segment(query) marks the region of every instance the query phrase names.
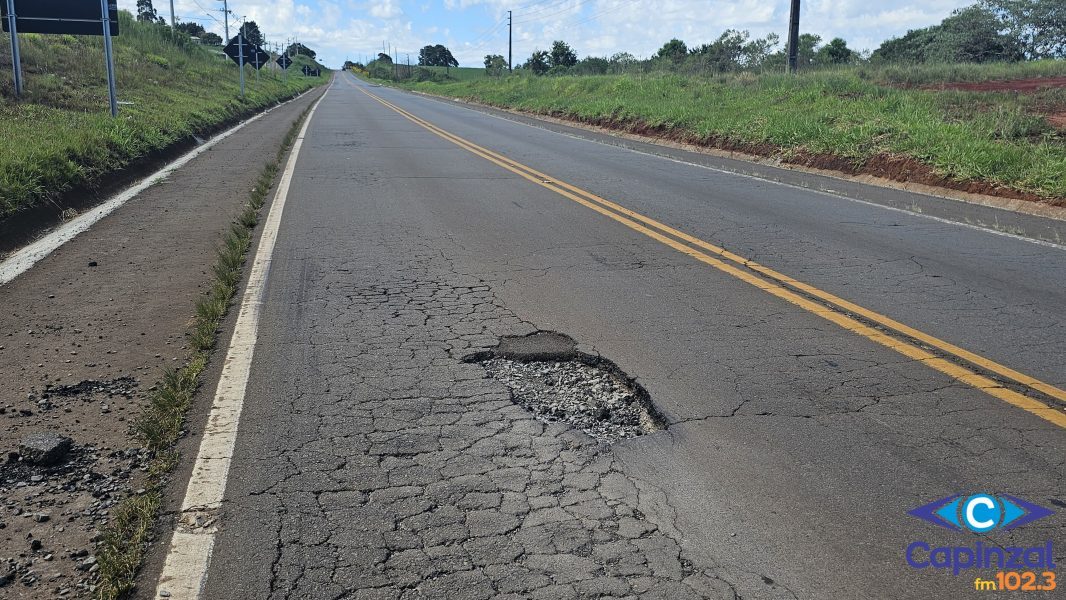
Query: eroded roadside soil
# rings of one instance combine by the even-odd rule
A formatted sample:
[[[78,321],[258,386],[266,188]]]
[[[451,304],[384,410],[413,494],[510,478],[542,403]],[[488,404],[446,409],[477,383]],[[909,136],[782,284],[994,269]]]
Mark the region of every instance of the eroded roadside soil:
[[[5,425],[0,431],[0,594],[6,598],[69,598],[90,596],[96,579],[95,543],[112,507],[128,495],[138,493],[146,457],[131,441],[130,426],[142,409],[144,395],[162,376],[166,368],[179,366],[186,356],[186,332],[200,294],[208,289],[215,249],[227,227],[246,201],[262,166],[273,158],[291,124],[323,92],[319,90],[279,107],[227,138],[161,183],[150,188],[0,290],[0,419]],[[53,432],[72,439],[70,451],[58,465],[34,465],[18,452],[20,444],[30,434]]]
[[[921,89],[944,90],[979,91],[1001,91],[1030,93],[1045,89],[1066,87],[1066,77],[1038,78],[976,82],[952,82],[922,86]]]

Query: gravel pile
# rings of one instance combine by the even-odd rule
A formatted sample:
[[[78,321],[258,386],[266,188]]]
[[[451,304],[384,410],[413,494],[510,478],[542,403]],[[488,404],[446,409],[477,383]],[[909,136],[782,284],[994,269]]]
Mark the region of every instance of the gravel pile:
[[[605,369],[576,361],[536,361],[528,362],[494,358],[481,363],[491,377],[509,386],[515,401],[530,411],[539,419],[546,422],[562,421],[579,428],[598,440],[610,443],[623,439],[637,437],[660,429],[641,401],[637,391],[622,377]]]
[[[7,541],[6,552],[0,551],[0,597],[5,597],[5,587],[16,585],[36,590],[25,597],[46,597],[77,598],[88,597],[94,592],[98,568],[95,555],[96,545],[115,505],[130,493],[134,478],[146,468],[148,455],[140,449],[112,450],[71,444],[71,439],[60,436],[30,435],[24,440],[19,450],[9,452],[6,461],[0,461],[0,538]],[[48,452],[49,460],[41,462],[34,453],[47,443],[57,446]],[[11,530],[19,530],[18,539],[12,539]],[[86,541],[74,544],[70,537]],[[80,534],[73,536],[65,535],[76,531]]]

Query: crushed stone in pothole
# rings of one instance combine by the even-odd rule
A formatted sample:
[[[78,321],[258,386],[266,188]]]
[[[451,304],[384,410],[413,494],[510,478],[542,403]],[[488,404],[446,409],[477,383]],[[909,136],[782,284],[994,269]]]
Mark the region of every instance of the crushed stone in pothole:
[[[607,367],[575,360],[559,361],[521,361],[502,358],[493,358],[480,362],[491,377],[503,383],[511,390],[514,401],[531,412],[540,420],[546,422],[565,422],[584,431],[597,440],[609,443],[628,438],[638,437],[662,429],[647,408],[644,393],[622,375]]]

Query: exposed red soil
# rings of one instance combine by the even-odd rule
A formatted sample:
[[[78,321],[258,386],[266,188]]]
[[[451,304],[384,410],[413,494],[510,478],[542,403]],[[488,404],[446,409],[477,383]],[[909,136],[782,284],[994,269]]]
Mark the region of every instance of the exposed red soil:
[[[1056,114],[1052,114],[1047,117],[1048,122],[1054,127],[1061,129],[1066,130],[1066,112]]]
[[[955,82],[935,84],[920,86],[920,89],[939,90],[955,90],[980,92],[985,91],[1008,91],[1026,93],[1033,93],[1045,89],[1066,87],[1066,77],[1058,77],[1054,78],[1036,78],[1016,80],[977,82]]]
[[[880,154],[861,161],[837,155],[790,151],[766,142],[753,143],[722,136],[703,137],[691,132],[662,125],[651,125],[643,121],[605,117],[584,118],[565,113],[556,112],[549,115],[554,118],[578,122],[632,134],[663,139],[680,143],[764,157],[771,157],[788,164],[818,169],[842,172],[849,175],[868,175],[903,183],[913,183],[955,190],[967,193],[1030,201],[1058,206],[1066,205],[1066,199],[1050,199],[1028,192],[986,181],[969,180],[962,181],[938,173],[930,166],[909,157],[886,154]]]

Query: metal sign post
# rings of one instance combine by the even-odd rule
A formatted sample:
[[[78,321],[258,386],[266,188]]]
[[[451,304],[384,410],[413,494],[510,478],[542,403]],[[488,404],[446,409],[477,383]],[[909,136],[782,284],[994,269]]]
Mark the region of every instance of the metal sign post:
[[[224,48],[222,52],[237,64],[240,71],[241,97],[243,98],[245,94],[245,76],[244,69],[245,65],[250,64],[257,69],[257,74],[260,68],[268,63],[270,55],[254,44],[247,43],[242,34],[238,33]]]
[[[275,62],[282,69],[283,73],[283,81],[287,86],[288,76],[288,68],[292,65],[293,61],[289,58],[287,48],[284,54],[280,55]]]
[[[14,5],[14,0],[7,0],[7,15],[11,41],[13,65],[13,73],[16,99],[21,97],[23,89],[22,75],[19,45],[16,26],[16,17]]]
[[[120,34],[117,0],[101,0],[96,6],[89,0],[6,0],[0,5],[3,15],[2,26],[11,36],[13,67],[16,96],[20,96],[25,89],[17,33],[58,34],[104,36],[105,55],[112,117],[117,115],[117,100],[112,43],[111,36]]]
[[[243,40],[243,34],[239,32],[238,37],[239,59],[240,81],[240,85],[241,97],[244,98],[245,94],[245,82],[244,63]]]
[[[110,25],[111,25],[109,6],[109,0],[101,0],[101,6],[102,24],[104,40],[105,58],[108,82],[110,101],[110,108],[112,117],[117,117],[118,113],[117,97]]]

